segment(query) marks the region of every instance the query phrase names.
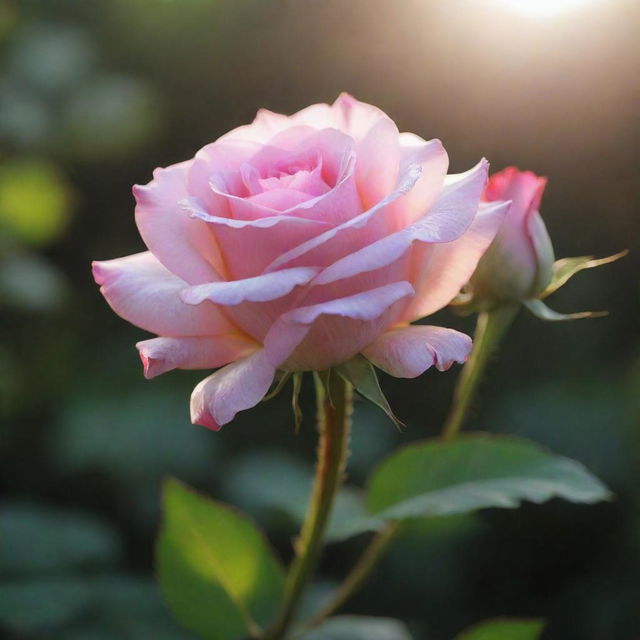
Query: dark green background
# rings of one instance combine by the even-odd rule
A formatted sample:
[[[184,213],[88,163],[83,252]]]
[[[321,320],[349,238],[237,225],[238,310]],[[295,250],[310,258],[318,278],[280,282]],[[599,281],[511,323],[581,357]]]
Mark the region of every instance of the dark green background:
[[[131,184],[148,182],[153,168],[182,160],[230,128],[249,121],[259,106],[286,113],[349,92],[386,110],[401,129],[444,140],[454,171],[464,170],[486,155],[495,171],[511,163],[550,177],[542,208],[558,257],[633,250],[622,262],[580,275],[549,301],[560,312],[609,309],[609,318],[562,324],[541,323],[522,312],[495,361],[469,426],[524,435],[582,461],[617,493],[615,503],[586,507],[559,502],[425,523],[396,544],[364,591],[345,610],[407,619],[418,640],[447,640],[472,622],[499,615],[538,616],[550,620],[546,636],[555,640],[632,640],[640,634],[640,532],[638,239],[640,232],[640,73],[640,7],[636,1],[610,0],[545,21],[525,18],[483,0],[84,0],[0,0],[0,186],[37,200],[30,212],[43,210],[26,228],[0,190],[0,483],[0,618],[9,638],[100,639],[183,638],[164,611],[151,581],[153,536],[158,524],[159,480],[168,473],[251,512],[264,526],[284,559],[296,524],[274,504],[283,496],[302,507],[306,477],[314,457],[313,406],[310,384],[303,389],[304,426],[296,436],[286,394],[243,415],[218,434],[188,424],[188,397],[201,372],[176,372],[145,382],[133,343],[146,336],[111,313],[91,279],[89,261],[121,256],[144,248],[134,226]],[[349,479],[361,485],[373,464],[402,443],[438,434],[458,371],[430,372],[415,381],[381,379],[391,403],[408,428],[401,434],[375,409],[358,404]],[[359,538],[326,550],[317,593],[339,578],[366,540]],[[460,320],[445,310],[432,321],[472,331],[472,320]]]

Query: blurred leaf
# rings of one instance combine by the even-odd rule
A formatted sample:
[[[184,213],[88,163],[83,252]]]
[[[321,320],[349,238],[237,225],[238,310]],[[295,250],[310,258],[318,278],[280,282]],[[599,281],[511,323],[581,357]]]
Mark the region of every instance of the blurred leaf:
[[[43,257],[36,254],[26,253],[18,253],[7,256],[0,260],[0,306],[8,305],[21,310],[41,312],[55,310],[61,307],[68,297],[68,289],[66,280],[58,268]]]
[[[47,24],[33,24],[15,36],[10,57],[11,74],[15,80],[25,83],[36,89],[48,91],[61,91],[69,88],[76,84],[89,73],[95,59],[94,47],[89,37],[82,31],[69,25],[51,23]]]
[[[75,618],[88,606],[91,596],[84,583],[74,578],[40,578],[33,581],[0,582],[0,623],[17,632],[27,632],[51,628],[61,625]]]
[[[371,479],[368,501],[371,511],[382,518],[398,519],[425,516],[457,514],[488,507],[514,508],[525,499],[539,503],[559,496],[574,502],[593,503],[610,497],[608,490],[578,462],[551,454],[532,442],[504,436],[474,435],[461,436],[451,443],[437,440],[411,445],[393,455],[378,468]]]
[[[311,467],[292,457],[276,451],[247,454],[235,462],[224,476],[227,486],[226,495],[230,502],[237,504],[269,527],[281,528],[285,526],[297,527],[303,522],[313,481],[313,472]],[[372,518],[365,507],[362,492],[352,487],[342,487],[337,497],[326,535],[328,541],[339,541],[354,535],[379,528],[384,521]],[[263,478],[269,478],[269,482],[264,482]]]
[[[544,622],[539,620],[526,620],[497,619],[484,622],[469,629],[457,637],[457,640],[538,640],[540,637],[544,628]]]
[[[95,578],[92,583],[95,613],[92,619],[100,622],[102,631],[112,630],[114,639],[123,640],[138,640],[142,638],[153,638],[153,640],[166,640],[191,638],[192,636],[178,628],[171,618],[156,584],[151,579],[120,575]]]
[[[69,102],[65,119],[65,136],[71,152],[90,160],[114,159],[140,147],[146,143],[157,130],[160,118],[161,100],[143,83],[127,76],[103,75],[95,78],[89,83],[81,87],[76,95]]]
[[[56,166],[48,162],[39,160],[15,160],[0,166],[0,225],[23,242],[35,245],[45,244],[58,238],[64,231],[69,219],[71,207],[71,192],[63,176]]]
[[[284,576],[281,568],[274,558],[264,539],[251,522],[228,507],[200,496],[175,480],[167,480],[164,490],[165,521],[159,537],[157,549],[157,569],[163,591],[176,616],[184,626],[203,637],[211,640],[241,638],[245,637],[245,627],[268,623],[279,604],[284,584]]]
[[[32,149],[43,146],[54,127],[53,116],[48,109],[45,101],[11,84],[5,79],[0,79],[0,134],[5,139],[9,140],[17,147],[21,149]]]
[[[113,531],[103,523],[85,514],[34,506],[5,504],[0,509],[0,573],[2,577],[36,574],[40,576],[46,573],[110,566],[117,562],[121,554],[119,541]]]
[[[389,404],[380,387],[375,369],[371,363],[366,360],[363,356],[357,355],[349,361],[337,367],[336,370],[340,376],[353,385],[357,392],[384,411],[397,427],[401,428],[403,425],[394,414]]]
[[[72,397],[61,416],[52,441],[52,452],[59,467],[66,472],[77,473],[96,471],[107,473],[120,483],[126,484],[129,489],[144,492],[150,484],[154,493],[157,480],[167,473],[179,473],[191,479],[198,479],[207,473],[215,459],[214,441],[206,430],[190,425],[182,395],[158,386],[143,393],[127,394],[114,403],[113,396],[83,391]]]
[[[402,622],[388,618],[382,618],[354,616],[337,616],[326,620],[321,626],[300,636],[300,640],[412,640],[407,628]]]

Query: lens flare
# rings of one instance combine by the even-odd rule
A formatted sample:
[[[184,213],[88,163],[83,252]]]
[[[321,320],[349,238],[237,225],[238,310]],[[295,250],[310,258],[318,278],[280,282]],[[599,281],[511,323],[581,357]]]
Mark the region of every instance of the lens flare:
[[[501,4],[507,8],[522,14],[534,17],[549,17],[573,10],[593,2],[595,0],[501,0]]]

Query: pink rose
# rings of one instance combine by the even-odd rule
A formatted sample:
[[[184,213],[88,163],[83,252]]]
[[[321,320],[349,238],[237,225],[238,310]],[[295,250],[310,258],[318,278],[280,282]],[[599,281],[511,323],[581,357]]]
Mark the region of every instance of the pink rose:
[[[490,202],[507,200],[512,201],[512,206],[491,246],[480,261],[470,283],[470,289],[474,299],[489,305],[503,301],[522,301],[537,297],[550,283],[553,274],[554,252],[548,233],[538,210],[547,180],[529,171],[520,171],[513,166],[491,176],[483,196],[483,201]]]
[[[277,371],[324,370],[362,353],[375,365],[397,377],[415,377],[433,365],[442,370],[467,358],[471,339],[451,329],[409,324],[446,306],[468,280],[495,235],[508,205],[502,202],[478,206],[487,178],[488,163],[484,160],[466,173],[447,176],[448,158],[441,142],[399,132],[393,121],[380,110],[344,94],[332,105],[315,104],[289,117],[261,110],[252,124],[235,129],[199,151],[194,158],[156,171],[150,184],[134,187],[137,226],[149,251],[118,259],[94,263],[94,276],[111,307],[127,321],[160,336],[137,344],[148,378],[173,369],[219,369],[196,386],[191,399],[192,421],[217,430],[239,411],[256,405],[267,392]]]

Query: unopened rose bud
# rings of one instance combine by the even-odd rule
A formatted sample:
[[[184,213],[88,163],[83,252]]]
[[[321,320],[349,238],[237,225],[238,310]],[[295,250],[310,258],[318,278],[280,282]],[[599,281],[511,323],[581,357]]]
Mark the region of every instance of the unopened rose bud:
[[[470,282],[469,288],[475,302],[486,308],[505,301],[522,301],[537,297],[550,283],[553,272],[554,254],[552,244],[538,209],[547,180],[529,171],[520,171],[513,166],[491,176],[482,198],[486,202],[511,200],[512,205],[489,249],[482,258]]]

